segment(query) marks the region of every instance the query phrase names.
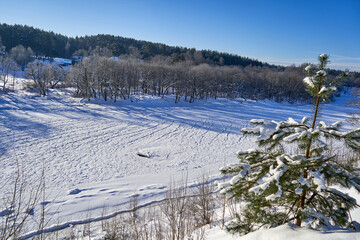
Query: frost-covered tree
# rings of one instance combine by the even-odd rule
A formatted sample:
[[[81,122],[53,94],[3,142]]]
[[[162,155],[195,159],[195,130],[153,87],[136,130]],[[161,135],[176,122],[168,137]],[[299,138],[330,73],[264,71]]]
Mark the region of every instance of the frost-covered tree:
[[[0,82],[1,80],[3,84],[2,86],[4,93],[6,90],[6,84],[8,83],[10,74],[15,72],[18,68],[18,66],[14,60],[9,56],[5,55],[6,56],[0,56]]]
[[[322,121],[317,121],[320,103],[328,100],[332,93],[337,92],[337,87],[346,76],[346,72],[336,78],[328,78],[325,69],[329,56],[321,53],[318,65],[310,65],[305,68],[307,76],[303,81],[307,89],[314,98],[314,111],[311,121],[305,116],[300,122],[290,118],[285,121],[268,121],[260,119],[254,119],[249,122],[255,127],[242,129],[243,135],[256,135],[258,148],[236,153],[241,163],[224,167],[220,171],[224,174],[233,175],[230,181],[218,184],[220,190],[230,198],[235,198],[241,201],[241,210],[236,219],[230,222],[227,227],[228,231],[245,234],[263,227],[274,227],[288,222],[292,222],[299,226],[309,225],[316,228],[337,226],[344,227],[349,227],[351,223],[350,210],[358,206],[355,199],[343,192],[343,188],[353,188],[360,192],[360,170],[340,161],[336,154],[328,154],[326,139],[336,139],[340,143],[356,151],[360,151],[360,129],[349,131],[342,131],[340,121],[329,125]]]
[[[33,53],[32,49],[30,47],[26,48],[24,46],[20,45],[18,45],[10,50],[10,54],[13,59],[17,62],[19,66],[21,66],[22,71],[24,71],[25,67],[30,60]]]
[[[45,63],[41,61],[37,60],[36,60],[32,62],[31,62],[27,65],[27,69],[25,71],[27,80],[28,79],[29,79],[33,80],[35,87],[39,90],[40,94],[40,95],[45,96],[49,89],[55,88],[58,83],[60,82],[64,82],[66,78],[68,73],[67,70],[55,67],[53,65]]]

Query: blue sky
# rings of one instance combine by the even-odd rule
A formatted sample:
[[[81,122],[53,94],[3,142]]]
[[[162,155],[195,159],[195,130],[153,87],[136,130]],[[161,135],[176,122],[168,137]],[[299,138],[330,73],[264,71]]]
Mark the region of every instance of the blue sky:
[[[360,0],[247,0],[169,0],[165,1],[155,0],[65,0],[58,1],[44,0],[0,0],[0,22],[10,24],[23,24],[71,36],[82,36],[103,33],[168,44],[174,46],[193,47],[199,49],[208,49],[237,54],[277,64],[298,64],[304,62],[316,62],[317,55],[321,53],[330,54],[333,68],[349,68],[360,72]]]

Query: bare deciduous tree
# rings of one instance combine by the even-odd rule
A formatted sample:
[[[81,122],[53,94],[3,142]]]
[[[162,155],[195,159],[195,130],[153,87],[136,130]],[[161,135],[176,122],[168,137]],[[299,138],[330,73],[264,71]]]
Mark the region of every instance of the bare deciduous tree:
[[[11,187],[7,187],[7,185],[1,186],[1,191],[5,193],[0,206],[4,209],[0,213],[0,239],[16,239],[23,233],[23,229],[29,221],[30,217],[34,214],[35,209],[41,198],[41,197],[45,190],[44,187],[44,174],[42,174],[39,180],[39,184],[32,188],[27,185],[25,178],[24,170],[20,166],[17,162],[17,170],[15,173],[13,182],[8,185]],[[39,225],[39,229],[42,229],[43,225]]]
[[[13,59],[18,63],[22,70],[23,72],[25,68],[25,67],[30,60],[33,53],[32,49],[30,47],[26,48],[24,46],[20,45],[18,45],[10,50],[10,54]]]
[[[6,84],[8,83],[10,74],[11,74],[17,71],[18,67],[16,62],[9,56],[0,56],[0,80],[4,81],[3,82],[3,90],[5,93],[6,89]]]
[[[41,61],[37,60],[33,61],[35,62],[30,62],[27,66],[27,68],[25,72],[26,74],[26,78],[29,79],[33,80],[34,83],[36,88],[40,90],[40,95],[45,96],[47,93],[49,89],[53,88],[60,82],[65,80],[68,74],[67,70],[56,67],[50,64],[47,64]]]

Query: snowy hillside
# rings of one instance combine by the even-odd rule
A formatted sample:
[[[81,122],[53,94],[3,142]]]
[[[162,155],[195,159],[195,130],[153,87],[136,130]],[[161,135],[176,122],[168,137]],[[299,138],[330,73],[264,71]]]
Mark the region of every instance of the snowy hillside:
[[[54,223],[84,219],[89,211],[95,217],[100,215],[100,211],[104,206],[119,209],[126,209],[131,196],[138,193],[140,205],[162,199],[170,181],[188,178],[190,183],[196,181],[204,173],[214,179],[221,177],[218,169],[226,164],[238,162],[235,151],[247,149],[253,146],[253,139],[242,137],[239,130],[247,126],[250,119],[257,118],[284,120],[291,116],[297,120],[311,115],[312,107],[308,104],[299,104],[277,103],[270,101],[254,102],[222,99],[196,102],[191,104],[183,102],[174,105],[174,99],[162,99],[154,97],[140,97],[116,103],[93,100],[89,101],[71,97],[69,91],[55,90],[47,97],[40,97],[35,94],[22,91],[0,95],[0,149],[2,153],[0,169],[0,184],[9,184],[16,169],[16,159],[22,165],[30,185],[35,186],[38,180],[40,172],[45,169],[47,215],[53,216]],[[321,119],[328,122],[342,121],[347,117],[347,113],[355,111],[353,107],[345,105],[351,95],[345,95],[334,102],[323,106]],[[355,220],[360,221],[360,213],[354,216]]]

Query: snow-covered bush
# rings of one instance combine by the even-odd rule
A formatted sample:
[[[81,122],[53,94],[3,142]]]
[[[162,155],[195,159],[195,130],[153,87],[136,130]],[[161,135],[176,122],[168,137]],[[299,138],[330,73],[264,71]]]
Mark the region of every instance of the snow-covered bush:
[[[357,206],[356,200],[343,192],[339,186],[346,188],[353,187],[360,192],[360,180],[359,169],[341,163],[336,155],[326,155],[327,145],[325,139],[331,138],[344,141],[345,146],[360,151],[360,129],[345,132],[340,129],[342,123],[338,122],[329,125],[322,121],[317,122],[317,117],[319,113],[319,104],[325,101],[335,92],[342,79],[346,78],[347,72],[334,79],[328,79],[325,69],[329,56],[321,53],[318,66],[310,65],[305,68],[308,76],[304,80],[305,86],[314,98],[314,114],[310,122],[306,116],[300,122],[290,118],[285,121],[268,121],[260,119],[254,119],[249,122],[255,127],[242,129],[243,135],[256,135],[259,148],[236,152],[241,163],[221,168],[220,171],[224,174],[233,175],[232,179],[224,183],[217,183],[222,192],[230,198],[238,199],[242,206],[241,211],[236,218],[226,226],[229,231],[244,234],[258,229],[262,227],[274,227],[289,222],[294,222],[297,226],[308,225],[316,228],[337,226],[346,227],[350,226],[349,210]],[[292,153],[287,150],[292,145],[297,146],[298,151]]]

